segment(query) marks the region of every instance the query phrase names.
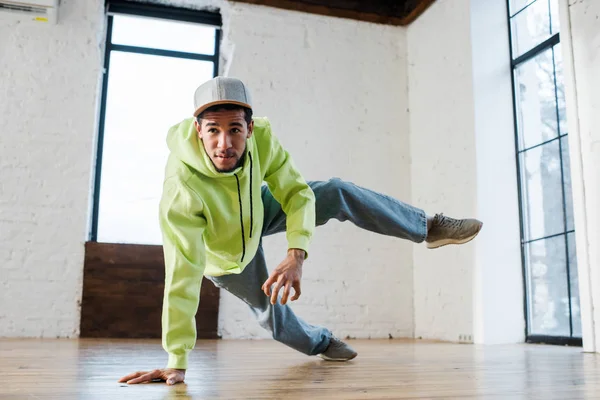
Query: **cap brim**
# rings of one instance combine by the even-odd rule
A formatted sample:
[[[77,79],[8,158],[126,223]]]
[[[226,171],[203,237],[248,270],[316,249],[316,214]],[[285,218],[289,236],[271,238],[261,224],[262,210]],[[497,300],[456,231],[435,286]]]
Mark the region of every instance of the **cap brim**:
[[[206,110],[206,109],[216,105],[223,105],[228,104],[237,105],[251,109],[253,108],[249,105],[249,104],[241,102],[230,100],[218,100],[220,101],[216,101],[208,103],[203,105],[197,109],[195,111],[193,115],[196,117],[201,113]]]

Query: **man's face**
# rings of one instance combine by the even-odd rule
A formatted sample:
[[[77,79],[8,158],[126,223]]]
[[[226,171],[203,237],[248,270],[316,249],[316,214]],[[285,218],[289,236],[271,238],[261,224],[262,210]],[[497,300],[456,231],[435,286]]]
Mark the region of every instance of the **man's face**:
[[[253,121],[248,125],[245,120],[245,112],[241,110],[222,110],[206,112],[201,121],[201,126],[196,120],[195,125],[200,139],[215,168],[220,172],[230,172],[234,170],[239,166],[246,147],[246,140],[251,137],[253,130]]]

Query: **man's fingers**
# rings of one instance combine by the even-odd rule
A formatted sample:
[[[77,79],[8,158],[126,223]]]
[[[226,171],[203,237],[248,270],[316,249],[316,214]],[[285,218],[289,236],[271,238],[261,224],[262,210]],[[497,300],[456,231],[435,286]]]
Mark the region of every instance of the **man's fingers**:
[[[293,286],[295,292],[291,299],[289,300],[293,301],[297,300],[300,297],[301,293],[301,287],[300,282],[295,282]]]
[[[275,281],[276,281],[278,276],[276,272],[274,271],[264,284],[263,283],[262,289],[266,296],[270,296],[271,294],[271,287]]]
[[[266,296],[270,296],[270,288],[272,283],[271,282],[270,283],[271,279],[270,277],[263,285],[261,289],[265,294]]]
[[[148,382],[152,381],[154,378],[152,377],[153,373],[149,373],[142,375],[134,379],[129,380],[128,379],[127,384],[136,384]]]
[[[132,373],[125,376],[124,376],[118,380],[118,382],[123,383],[140,376],[149,373],[147,372],[143,372],[139,371],[139,372]]]
[[[278,295],[280,290],[284,283],[285,278],[284,277],[283,275],[280,275],[275,286],[275,291],[274,289],[271,295],[271,303],[272,305],[276,304]]]
[[[185,377],[185,370],[167,369],[157,369],[150,372],[136,372],[125,376],[120,379],[119,382],[126,382],[129,384],[136,384],[150,382],[158,380],[166,381],[168,385],[173,385],[180,382],[183,382]]]
[[[130,380],[127,381],[128,384],[135,384],[152,381],[153,379],[157,379],[161,377],[162,372],[160,370],[157,370],[150,372],[140,376],[137,378]]]
[[[291,286],[291,282],[289,281],[288,280],[285,284],[285,285],[281,301],[281,304],[284,305],[287,303],[290,291]]]

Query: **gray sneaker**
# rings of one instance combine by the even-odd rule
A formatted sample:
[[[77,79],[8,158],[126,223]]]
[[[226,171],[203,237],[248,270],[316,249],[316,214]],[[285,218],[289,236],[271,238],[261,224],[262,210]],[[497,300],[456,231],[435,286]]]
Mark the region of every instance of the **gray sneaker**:
[[[357,352],[355,351],[348,345],[333,335],[331,337],[330,343],[326,350],[318,356],[325,360],[330,361],[347,361],[352,359],[357,356]]]
[[[436,214],[429,230],[426,240],[427,244],[427,248],[432,249],[451,244],[461,244],[469,242],[477,236],[481,229],[483,224],[481,221],[474,219],[455,219],[447,217],[442,214]]]

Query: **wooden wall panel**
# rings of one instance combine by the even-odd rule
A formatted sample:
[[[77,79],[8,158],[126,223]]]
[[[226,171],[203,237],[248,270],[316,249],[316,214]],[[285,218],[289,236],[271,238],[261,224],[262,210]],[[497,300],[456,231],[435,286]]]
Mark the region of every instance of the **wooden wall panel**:
[[[115,244],[88,242],[85,247],[85,256],[81,313],[81,337],[112,338],[161,338],[161,318],[164,283],[164,264],[162,246]],[[217,338],[219,299],[219,289],[205,278],[202,284],[199,308],[196,317],[198,338]]]

